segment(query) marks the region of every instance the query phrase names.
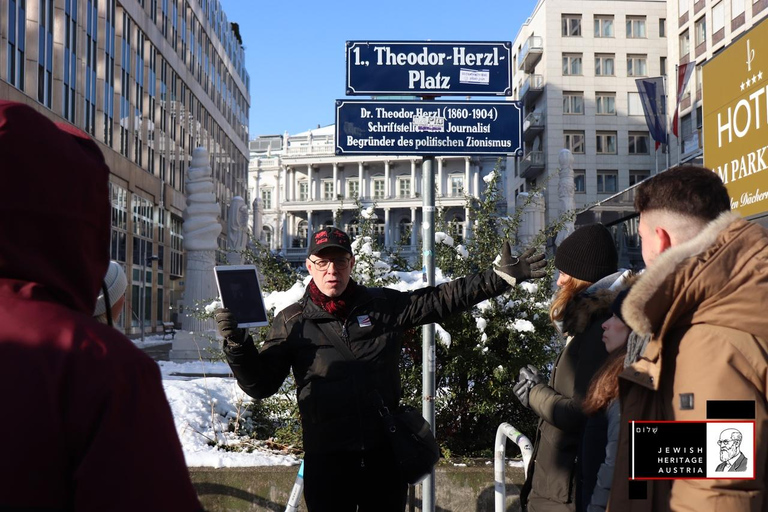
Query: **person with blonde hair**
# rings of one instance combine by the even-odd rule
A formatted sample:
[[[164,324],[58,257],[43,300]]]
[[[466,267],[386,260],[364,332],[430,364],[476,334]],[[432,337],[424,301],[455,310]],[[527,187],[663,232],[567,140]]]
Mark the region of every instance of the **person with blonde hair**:
[[[578,459],[586,417],[581,406],[591,379],[606,359],[607,352],[602,341],[602,323],[610,317],[610,305],[614,294],[609,288],[621,286],[623,273],[617,270],[617,251],[609,230],[599,223],[578,228],[562,242],[555,255],[555,266],[559,272],[557,283],[559,289],[551,304],[550,317],[564,338],[564,347],[555,360],[549,380],[545,380],[535,367],[528,365],[520,370],[519,382],[513,390],[523,405],[531,408],[540,418],[526,481],[521,491],[521,503],[527,512],[555,511],[570,512],[579,510],[581,487]]]

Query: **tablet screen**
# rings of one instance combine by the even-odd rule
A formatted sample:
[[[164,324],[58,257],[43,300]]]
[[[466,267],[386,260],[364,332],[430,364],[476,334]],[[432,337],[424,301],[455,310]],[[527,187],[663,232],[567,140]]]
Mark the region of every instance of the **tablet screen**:
[[[218,266],[214,269],[217,278],[217,282],[223,305],[232,312],[238,323],[238,327],[252,327],[268,325],[267,317],[255,266]]]

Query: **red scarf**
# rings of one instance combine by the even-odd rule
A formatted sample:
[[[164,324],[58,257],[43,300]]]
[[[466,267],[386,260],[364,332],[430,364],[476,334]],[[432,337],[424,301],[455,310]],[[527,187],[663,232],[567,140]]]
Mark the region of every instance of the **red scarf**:
[[[350,310],[349,304],[349,300],[352,296],[357,286],[355,282],[351,278],[343,293],[337,297],[330,297],[321,292],[313,280],[310,281],[309,288],[310,299],[317,305],[332,315],[342,320],[346,320]]]

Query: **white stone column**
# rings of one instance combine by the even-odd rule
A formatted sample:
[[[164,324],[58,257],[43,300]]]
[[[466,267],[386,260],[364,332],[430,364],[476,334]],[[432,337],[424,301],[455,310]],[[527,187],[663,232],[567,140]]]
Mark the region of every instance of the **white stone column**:
[[[308,210],[307,213],[307,233],[306,246],[309,247],[309,240],[315,229],[313,225],[314,219],[312,210]]]
[[[385,161],[384,172],[385,170],[385,184],[384,195],[385,199],[392,197],[390,191],[391,190],[390,181],[390,172],[391,166],[390,161]]]
[[[333,200],[336,200],[338,196],[338,163],[334,162],[333,165]]]
[[[444,158],[437,158],[438,167],[437,178],[437,197],[443,197],[443,189],[444,191],[443,182],[443,166]]]
[[[416,161],[411,159],[411,198],[415,197],[416,192],[417,192],[416,169]]]
[[[362,161],[358,163],[358,175],[359,179],[358,184],[358,194],[361,199],[365,196],[364,189],[364,179],[363,181],[364,173],[364,165]]]
[[[471,184],[470,177],[471,179],[471,160],[469,157],[465,157],[465,177],[464,181],[465,193],[468,195],[472,195]]]
[[[418,231],[416,221],[416,213],[417,209],[413,207],[411,209],[411,245],[413,248],[417,247],[418,242],[417,235]]]
[[[480,186],[480,168],[479,164],[475,166],[474,179],[473,188],[474,186],[474,195],[479,198],[480,196],[481,191]]]
[[[309,200],[314,202],[317,198],[316,195],[316,186],[313,168],[312,164],[308,164],[307,167],[308,191]]]
[[[276,192],[276,205],[280,205],[282,202],[290,200],[289,189],[288,170],[288,166],[283,166],[278,174],[278,184]],[[280,181],[283,185],[283,195],[280,194]]]
[[[287,249],[291,248],[290,239],[290,220],[291,216],[287,211],[283,215],[283,249],[286,256],[287,256]]]
[[[391,238],[390,233],[391,229],[390,222],[391,219],[390,214],[390,208],[384,208],[385,218],[385,240],[384,244],[386,248],[390,247],[391,243]]]
[[[464,232],[465,242],[471,238],[472,234],[472,230],[470,216],[471,211],[469,207],[465,207],[465,223],[464,221],[465,227]]]

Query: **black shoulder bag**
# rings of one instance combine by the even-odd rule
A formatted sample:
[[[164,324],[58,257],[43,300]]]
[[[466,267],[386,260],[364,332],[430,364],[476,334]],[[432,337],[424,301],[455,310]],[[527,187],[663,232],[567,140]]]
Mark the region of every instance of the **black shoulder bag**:
[[[379,415],[398,464],[403,480],[410,484],[417,484],[430,475],[440,456],[440,450],[429,424],[417,410],[408,406],[400,406],[397,412],[391,413],[384,404],[378,390],[374,390],[370,396]],[[355,357],[351,350],[328,322],[321,321],[317,324],[343,356],[348,360],[355,361]]]

